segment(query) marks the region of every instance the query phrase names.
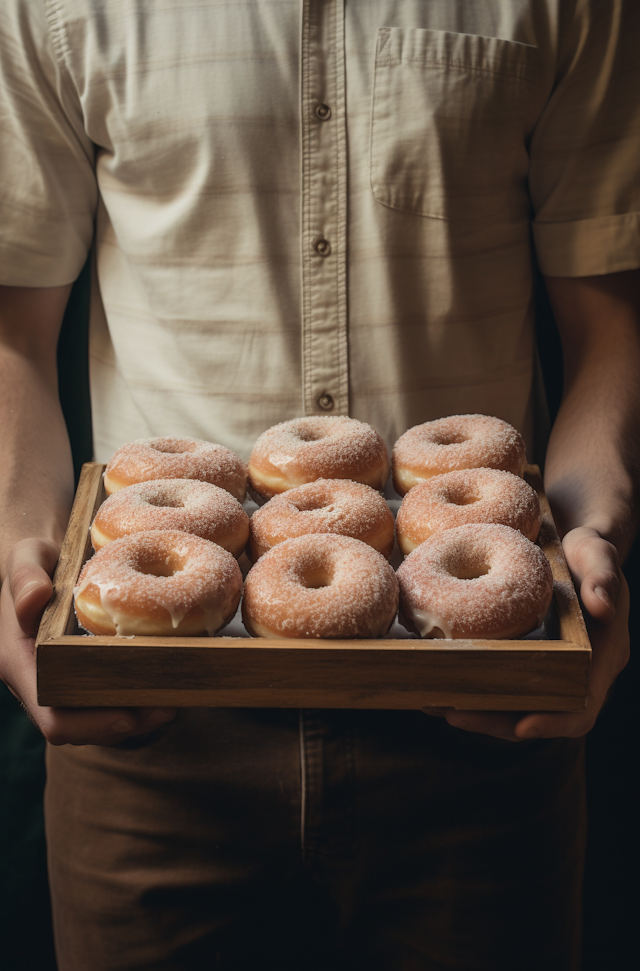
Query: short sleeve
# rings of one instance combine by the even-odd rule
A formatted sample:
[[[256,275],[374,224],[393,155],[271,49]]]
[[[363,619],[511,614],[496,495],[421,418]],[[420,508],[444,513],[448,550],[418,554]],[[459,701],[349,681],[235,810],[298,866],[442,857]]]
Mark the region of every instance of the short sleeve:
[[[63,51],[56,49],[55,18],[43,0],[2,0],[0,7],[0,283],[7,285],[44,287],[67,284],[78,276],[90,248],[97,197],[93,145],[84,130],[80,100],[64,68]]]
[[[533,234],[539,266],[549,276],[582,276],[612,273],[640,267],[640,20],[639,0],[577,0],[571,21],[561,34],[556,84],[534,130],[530,148],[530,193],[534,211]]]

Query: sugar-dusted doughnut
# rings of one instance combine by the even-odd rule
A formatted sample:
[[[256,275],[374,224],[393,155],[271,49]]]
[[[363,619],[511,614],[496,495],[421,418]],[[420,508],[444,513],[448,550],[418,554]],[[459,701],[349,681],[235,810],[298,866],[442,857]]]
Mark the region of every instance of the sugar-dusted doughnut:
[[[517,529],[531,541],[537,539],[541,518],[540,504],[535,490],[521,478],[509,472],[485,468],[454,471],[433,477],[416,485],[405,495],[396,519],[398,542],[403,553],[408,554],[433,533],[468,523],[498,523]]]
[[[351,479],[382,491],[388,477],[389,465],[387,450],[383,439],[370,425],[344,416],[317,416],[294,419],[271,427],[260,436],[252,451],[249,462],[249,485],[258,498],[266,499],[290,489],[321,478]]]
[[[498,418],[482,415],[455,415],[412,427],[397,440],[392,452],[392,471],[394,487],[400,495],[404,495],[416,484],[433,476],[456,470],[483,467],[506,470],[522,477],[526,463],[525,445],[521,435],[513,426]]]
[[[200,536],[217,544],[238,557],[246,547],[249,534],[249,519],[241,505],[229,492],[210,483],[191,479],[159,479],[139,483],[126,487],[111,495],[100,507],[91,528],[91,539],[94,550],[98,550],[108,543],[125,535],[150,530],[178,530]]]
[[[111,542],[85,564],[74,592],[76,616],[80,625],[90,633],[110,635],[213,635],[230,621],[236,610],[242,593],[242,577],[237,563],[232,554],[206,539],[178,531],[150,531],[134,534]]]
[[[274,546],[288,539],[312,533],[332,533],[349,536],[366,543],[388,558],[393,550],[394,540],[394,519],[385,500],[379,493],[364,484],[342,479],[319,479],[288,491],[271,499],[251,516],[251,556],[254,561]]]
[[[241,502],[245,499],[247,475],[246,466],[236,454],[224,446],[191,438],[170,438],[162,437],[134,441],[123,446],[116,452],[106,467],[104,478],[105,491],[110,495],[125,487],[139,482],[157,479],[195,479],[211,483],[224,489]]]
[[[424,637],[469,638],[517,638],[533,630],[542,623],[551,602],[553,583],[550,565],[542,551],[519,532],[507,526],[492,524],[467,524],[435,534],[415,549],[400,567],[397,574],[400,585],[400,621],[407,629]]]
[[[288,540],[276,545],[253,565],[246,579],[242,610],[245,627],[252,635],[267,638],[375,638],[386,635],[395,617],[398,603],[398,584],[393,569],[382,555],[367,545],[353,538],[331,534],[313,534]]]

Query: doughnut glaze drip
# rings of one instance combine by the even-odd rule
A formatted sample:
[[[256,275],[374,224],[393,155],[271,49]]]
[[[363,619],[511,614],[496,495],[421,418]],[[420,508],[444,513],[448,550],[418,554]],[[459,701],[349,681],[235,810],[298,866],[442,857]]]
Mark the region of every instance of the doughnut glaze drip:
[[[397,574],[400,586],[400,620],[403,625],[423,637],[444,636],[455,638],[514,638],[522,636],[540,625],[550,605],[553,588],[551,568],[542,551],[517,531],[507,526],[490,524],[468,524],[433,535],[414,550],[400,567]]]
[[[249,533],[249,520],[240,503],[227,491],[207,482],[187,479],[160,479],[147,481],[123,488],[109,497],[100,507],[91,528],[91,536],[94,549],[98,550],[109,542],[126,535],[149,530],[178,530],[200,536],[219,545],[238,557],[246,546]]]
[[[386,447],[380,435],[368,424],[343,416],[319,416],[296,419],[273,426],[261,435],[253,448],[249,462],[249,481],[252,488],[258,495],[269,498],[286,490],[320,478],[350,479],[382,490],[388,476],[389,465]]]
[[[324,534],[290,539],[274,547],[255,564],[246,578],[243,605],[243,621],[251,634],[264,637],[317,638],[367,638],[384,636],[394,620],[398,602],[398,586],[395,574],[383,556],[365,544],[349,537]]]
[[[254,561],[274,546],[288,539],[307,534],[330,533],[350,536],[368,544],[387,557],[392,553],[394,541],[394,525],[393,516],[382,496],[368,486],[348,480],[320,479],[290,490],[273,498],[252,515],[251,522],[251,553]]]
[[[509,472],[485,468],[454,471],[433,477],[414,486],[403,499],[396,521],[398,540],[401,549],[406,555],[433,533],[468,523],[498,523],[517,529],[533,542],[537,538],[541,520],[540,506],[537,494],[523,479]]]
[[[522,477],[526,463],[524,442],[519,432],[506,422],[494,417],[482,415],[456,415],[415,426],[403,434],[395,444],[392,455],[393,482],[398,493],[403,495],[419,482],[434,476],[455,470],[481,467],[506,470]]]
[[[106,467],[104,479],[105,489],[108,496],[122,488],[139,482],[158,479],[195,479],[211,483],[224,489],[242,503],[245,497],[247,471],[245,465],[235,453],[221,445],[191,438],[161,438],[136,440],[123,446],[114,455]]]
[[[90,632],[98,634],[213,634],[230,620],[238,606],[242,589],[242,577],[236,561],[231,554],[206,539],[176,531],[150,531],[136,534],[111,542],[85,564],[74,592],[76,614],[80,625]]]

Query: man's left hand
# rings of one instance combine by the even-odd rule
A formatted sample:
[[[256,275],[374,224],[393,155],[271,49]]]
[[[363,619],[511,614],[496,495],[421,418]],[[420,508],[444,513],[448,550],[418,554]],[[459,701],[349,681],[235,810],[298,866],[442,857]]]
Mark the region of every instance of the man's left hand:
[[[629,589],[619,566],[617,550],[594,529],[582,526],[568,532],[563,541],[565,556],[582,603],[593,652],[590,676],[587,707],[582,711],[566,713],[547,712],[526,714],[518,713],[424,709],[427,714],[443,714],[449,724],[458,728],[513,741],[538,738],[581,737],[592,728],[615,679],[629,661],[630,646],[628,626],[629,610]]]

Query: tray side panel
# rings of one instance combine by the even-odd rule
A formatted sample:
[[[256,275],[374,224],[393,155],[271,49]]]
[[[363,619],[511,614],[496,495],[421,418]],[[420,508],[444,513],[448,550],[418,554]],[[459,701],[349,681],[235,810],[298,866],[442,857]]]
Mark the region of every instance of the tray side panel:
[[[75,499],[72,508],[68,526],[53,579],[53,592],[52,597],[43,614],[36,639],[36,644],[70,633],[76,627],[73,611],[73,589],[82,566],[88,555],[90,547],[89,529],[95,513],[103,498],[102,475],[104,465],[97,463],[86,463],[82,468]]]
[[[285,707],[419,708],[426,704],[490,710],[579,710],[584,707],[590,655],[580,648],[549,648],[546,641],[533,642],[525,649],[513,647],[501,651],[490,648],[406,647],[390,641],[383,647],[310,645],[301,641],[286,647],[247,646],[212,642],[207,646],[168,646],[96,645],[84,638],[84,644],[50,643],[41,646],[38,663],[43,685],[39,703],[72,706],[109,705],[198,705]]]

